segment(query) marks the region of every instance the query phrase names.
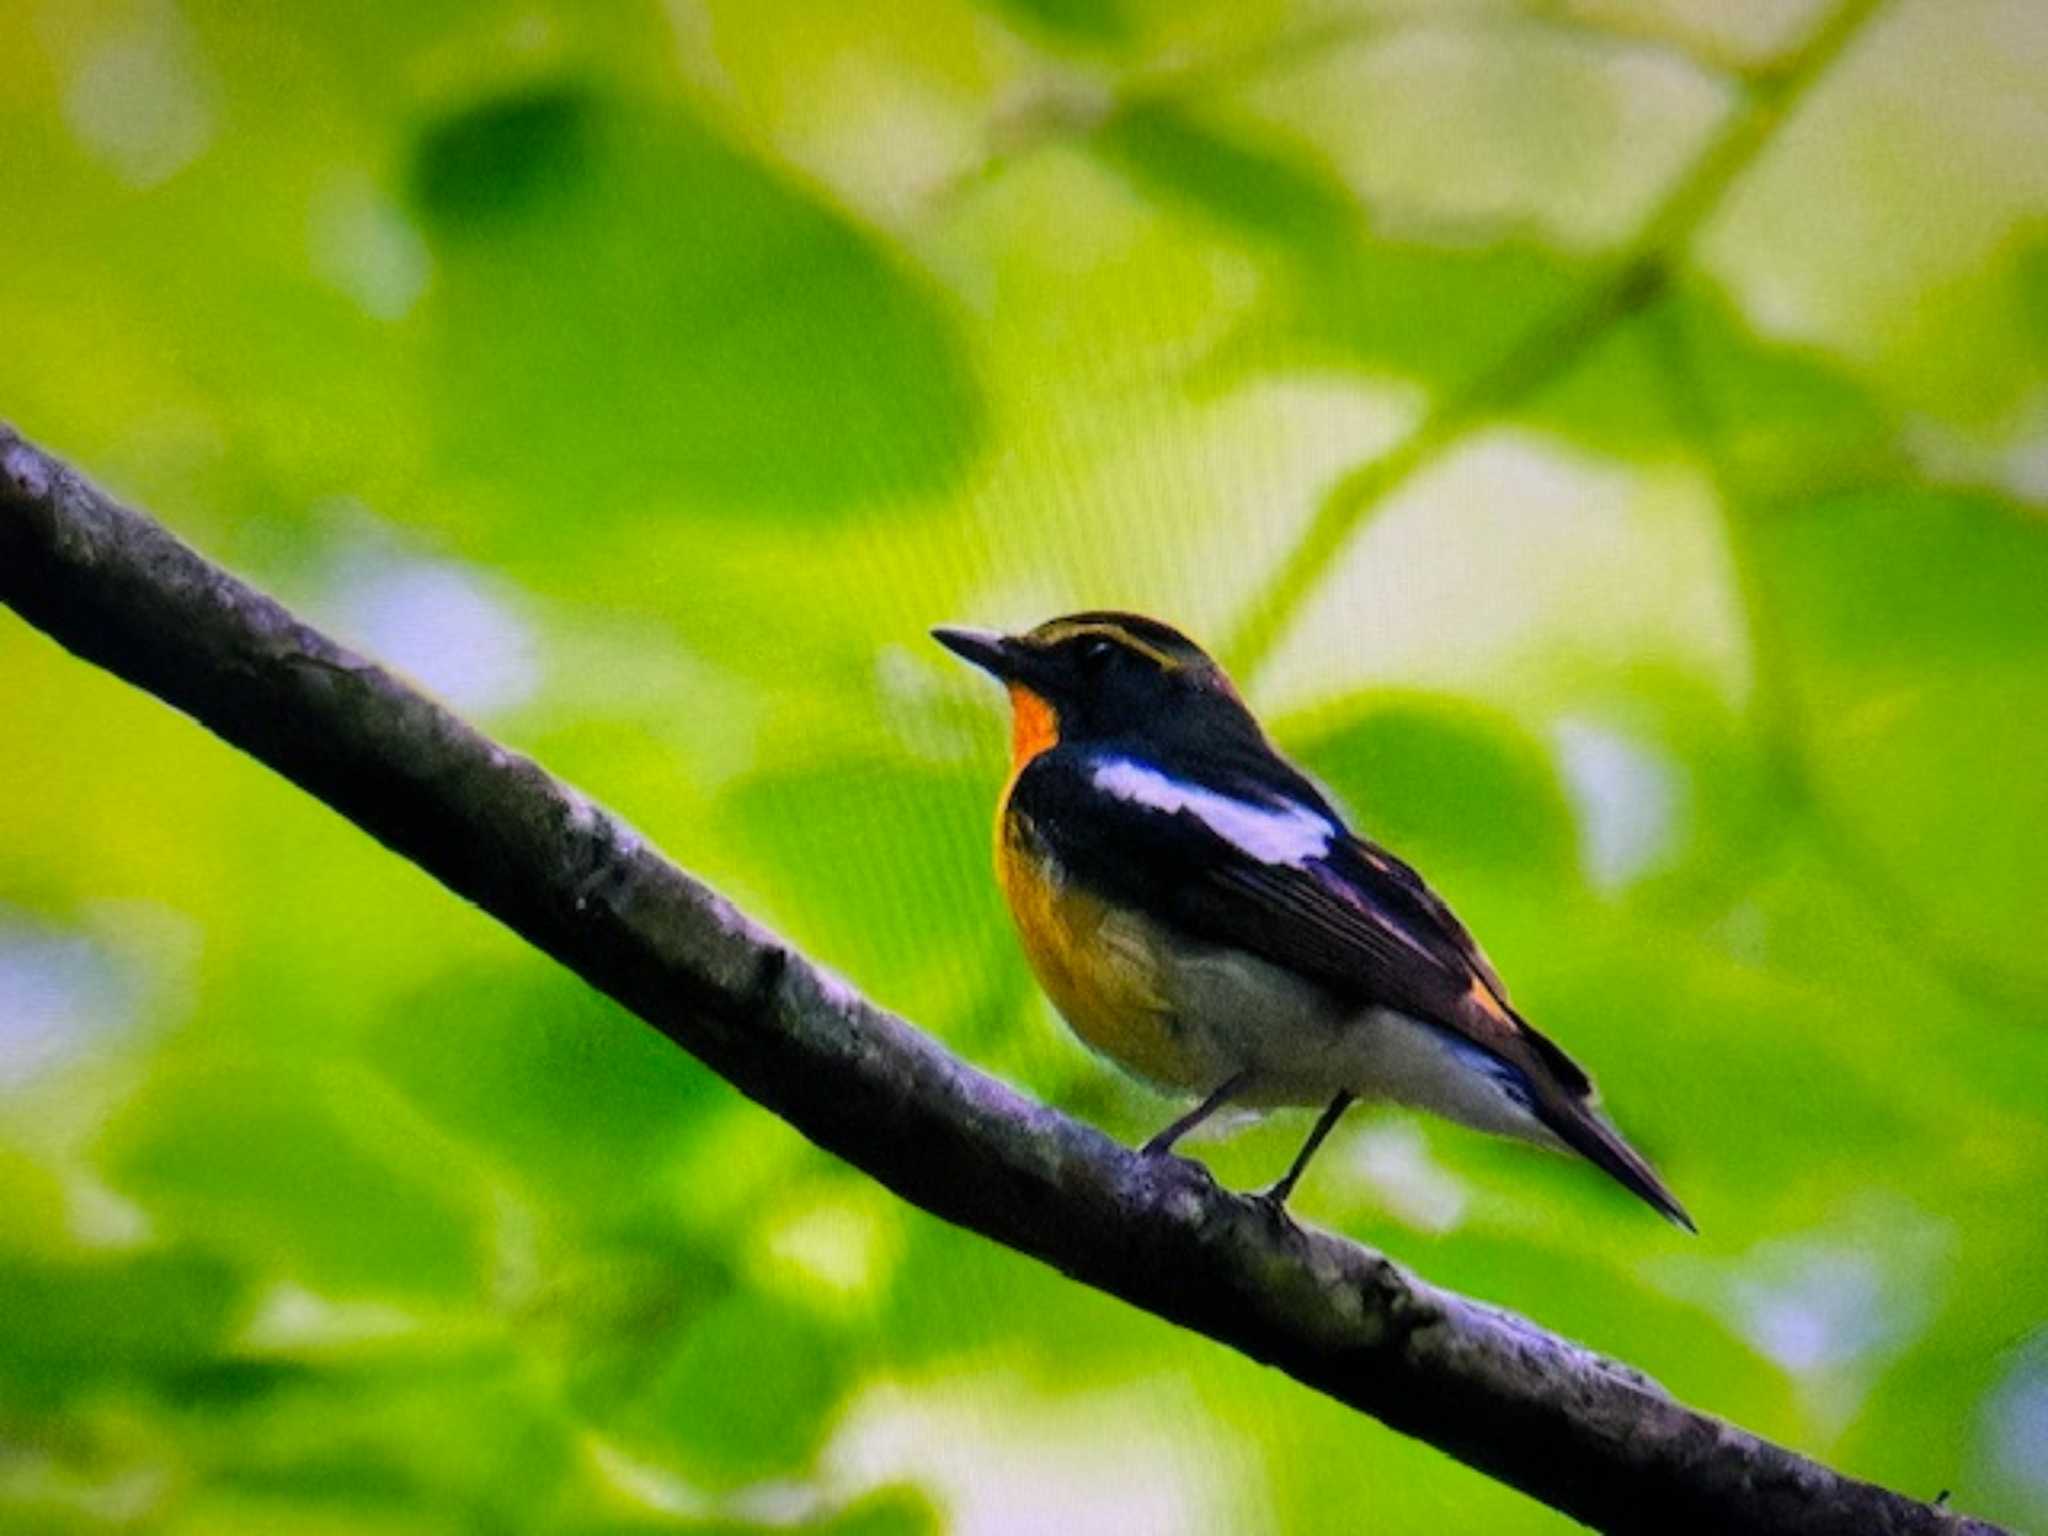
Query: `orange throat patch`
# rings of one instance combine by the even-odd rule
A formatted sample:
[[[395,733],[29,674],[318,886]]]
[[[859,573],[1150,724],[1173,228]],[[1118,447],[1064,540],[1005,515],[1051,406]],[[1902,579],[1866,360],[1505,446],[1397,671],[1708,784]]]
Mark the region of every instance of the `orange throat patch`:
[[[1012,707],[1011,768],[1012,781],[1033,758],[1059,743],[1059,730],[1056,712],[1050,703],[1037,693],[1021,684],[1012,683],[1007,685]]]

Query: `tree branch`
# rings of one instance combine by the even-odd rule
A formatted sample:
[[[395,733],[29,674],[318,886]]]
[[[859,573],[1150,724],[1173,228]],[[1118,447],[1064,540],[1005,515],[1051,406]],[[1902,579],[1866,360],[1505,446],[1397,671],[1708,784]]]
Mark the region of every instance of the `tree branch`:
[[[791,1125],[917,1205],[1272,1366],[1582,1520],[1613,1531],[1844,1533],[1990,1532],[1994,1528],[1852,1479],[1678,1403],[1648,1378],[1507,1313],[1437,1289],[1362,1246],[1273,1220],[1255,1201],[1222,1191],[1198,1164],[1142,1157],[973,1069],[800,955],[660,855],[621,821],[370,662],[346,650],[0,426],[0,598],[75,653],[150,691],[272,767],[622,1003]]]

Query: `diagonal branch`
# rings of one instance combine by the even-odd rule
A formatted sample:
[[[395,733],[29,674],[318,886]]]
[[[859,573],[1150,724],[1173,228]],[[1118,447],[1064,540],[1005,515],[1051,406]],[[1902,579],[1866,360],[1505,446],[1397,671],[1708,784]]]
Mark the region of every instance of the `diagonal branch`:
[[[1683,64],[1736,85],[1772,89],[1785,68],[1775,60],[1755,60],[1698,34],[1679,33],[1647,16],[1585,14],[1561,0],[1531,0],[1522,9],[1458,9],[1446,15],[1425,9],[1339,11],[1237,47],[1207,48],[1193,55],[1172,48],[1155,64],[1132,67],[1107,83],[1067,74],[999,109],[988,127],[986,151],[934,189],[933,204],[944,208],[1048,146],[1084,139],[1123,109],[1191,100],[1265,77],[1338,48],[1391,41],[1447,26],[1462,32],[1524,30],[1565,36],[1623,55],[1638,54]]]
[[[1750,80],[1740,103],[1601,276],[1561,309],[1510,342],[1495,362],[1432,405],[1413,431],[1387,452],[1350,470],[1325,493],[1301,536],[1222,647],[1234,675],[1246,678],[1265,664],[1289,624],[1364,521],[1392,495],[1475,428],[1526,401],[1564,376],[1620,323],[1662,295],[1671,267],[1741,175],[1748,170],[1807,93],[1841,54],[1883,0],[1842,0],[1780,69]]]
[[[1649,1379],[1505,1312],[1441,1291],[1352,1242],[1273,1220],[1258,1202],[1222,1191],[1197,1164],[1140,1156],[982,1074],[797,953],[659,854],[619,820],[370,662],[346,650],[0,426],[0,598],[72,651],[167,701],[286,776],[620,1002],[791,1125],[917,1205],[1272,1366],[1580,1519],[1613,1531],[1844,1533],[1990,1532],[1995,1528],[1852,1479],[1678,1403]]]

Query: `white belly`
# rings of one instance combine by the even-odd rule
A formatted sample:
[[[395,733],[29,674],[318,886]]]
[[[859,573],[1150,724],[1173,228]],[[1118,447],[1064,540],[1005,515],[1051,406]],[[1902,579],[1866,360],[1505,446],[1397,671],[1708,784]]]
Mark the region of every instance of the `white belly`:
[[[1248,1069],[1255,1074],[1241,1097],[1249,1105],[1323,1105],[1340,1092],[1421,1108],[1477,1129],[1555,1145],[1555,1139],[1485,1063],[1485,1056],[1448,1033],[1389,1008],[1358,1009],[1338,1004],[1317,987],[1242,951],[1194,949],[1177,944],[1159,971],[1162,990],[1184,1028],[1204,1042],[1202,1054],[1228,1067],[1223,1076]]]

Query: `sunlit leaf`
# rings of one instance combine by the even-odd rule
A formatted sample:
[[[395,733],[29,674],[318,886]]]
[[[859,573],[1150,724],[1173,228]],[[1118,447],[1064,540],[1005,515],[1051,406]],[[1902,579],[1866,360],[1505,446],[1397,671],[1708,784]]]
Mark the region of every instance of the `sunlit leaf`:
[[[722,1483],[753,1480],[792,1472],[821,1440],[827,1416],[846,1380],[842,1344],[807,1314],[763,1299],[739,1296],[695,1320],[633,1417],[641,1424],[675,1438],[676,1448],[699,1474]]]
[[[1138,183],[1227,228],[1270,241],[1282,252],[1307,257],[1322,253],[1341,260],[1340,246],[1362,233],[1364,212],[1346,187],[1329,174],[1279,149],[1253,144],[1207,125],[1176,102],[1141,99],[1122,109],[1093,136],[1091,145],[1111,163],[1127,171]]]
[[[2048,526],[1993,499],[1902,490],[1819,503],[1760,522],[1767,580],[1788,632],[1790,670],[1822,795],[1921,908],[1933,942],[1984,956],[2003,969],[2048,978],[2038,961],[2043,902],[2040,872],[2048,860],[2048,619]]]
[[[1026,30],[1072,44],[1097,47],[1113,47],[1128,41],[1134,32],[1122,0],[993,0],[993,8],[1009,13]]]
[[[782,914],[819,956],[856,977],[870,979],[884,993],[916,983],[948,987],[980,955],[1002,919],[983,839],[961,840],[961,830],[989,824],[995,787],[967,770],[943,771],[855,759],[799,773],[768,773],[736,789],[727,806],[742,848],[772,872]]]
[[[1571,813],[1555,775],[1537,745],[1521,736],[1512,724],[1446,701],[1396,697],[1370,700],[1350,719],[1321,731],[1299,747],[1304,761],[1317,770],[1350,809],[1365,835],[1432,869],[1447,863],[1500,878],[1555,883],[1572,881]]]
[[[587,537],[594,524],[649,505],[813,520],[948,486],[972,456],[979,431],[975,386],[943,302],[871,237],[781,173],[722,138],[688,112],[569,79],[459,107],[425,130],[414,152],[411,191],[441,268],[425,322],[434,331],[445,447],[461,469],[546,510],[534,536]]]
[[[434,1117],[473,1144],[493,1150],[508,1174],[583,1208],[632,1199],[648,1179],[662,1174],[668,1157],[686,1132],[709,1078],[684,1053],[602,996],[562,973],[535,968],[501,974],[451,975],[424,992],[405,999],[369,1043],[368,1054]]]
[[[425,1147],[367,1147],[335,1118],[335,1103],[289,1074],[246,1067],[175,1072],[154,1084],[129,1107],[112,1137],[111,1166],[116,1183],[166,1219],[263,1267],[345,1292],[461,1293],[479,1278],[483,1237],[478,1215],[455,1190],[429,1176],[439,1162]]]
[[[0,1257],[0,1361],[0,1395],[34,1407],[92,1387],[109,1378],[158,1376],[194,1366],[224,1346],[245,1305],[245,1281],[221,1257],[196,1249],[165,1249],[137,1254],[62,1261]]]

